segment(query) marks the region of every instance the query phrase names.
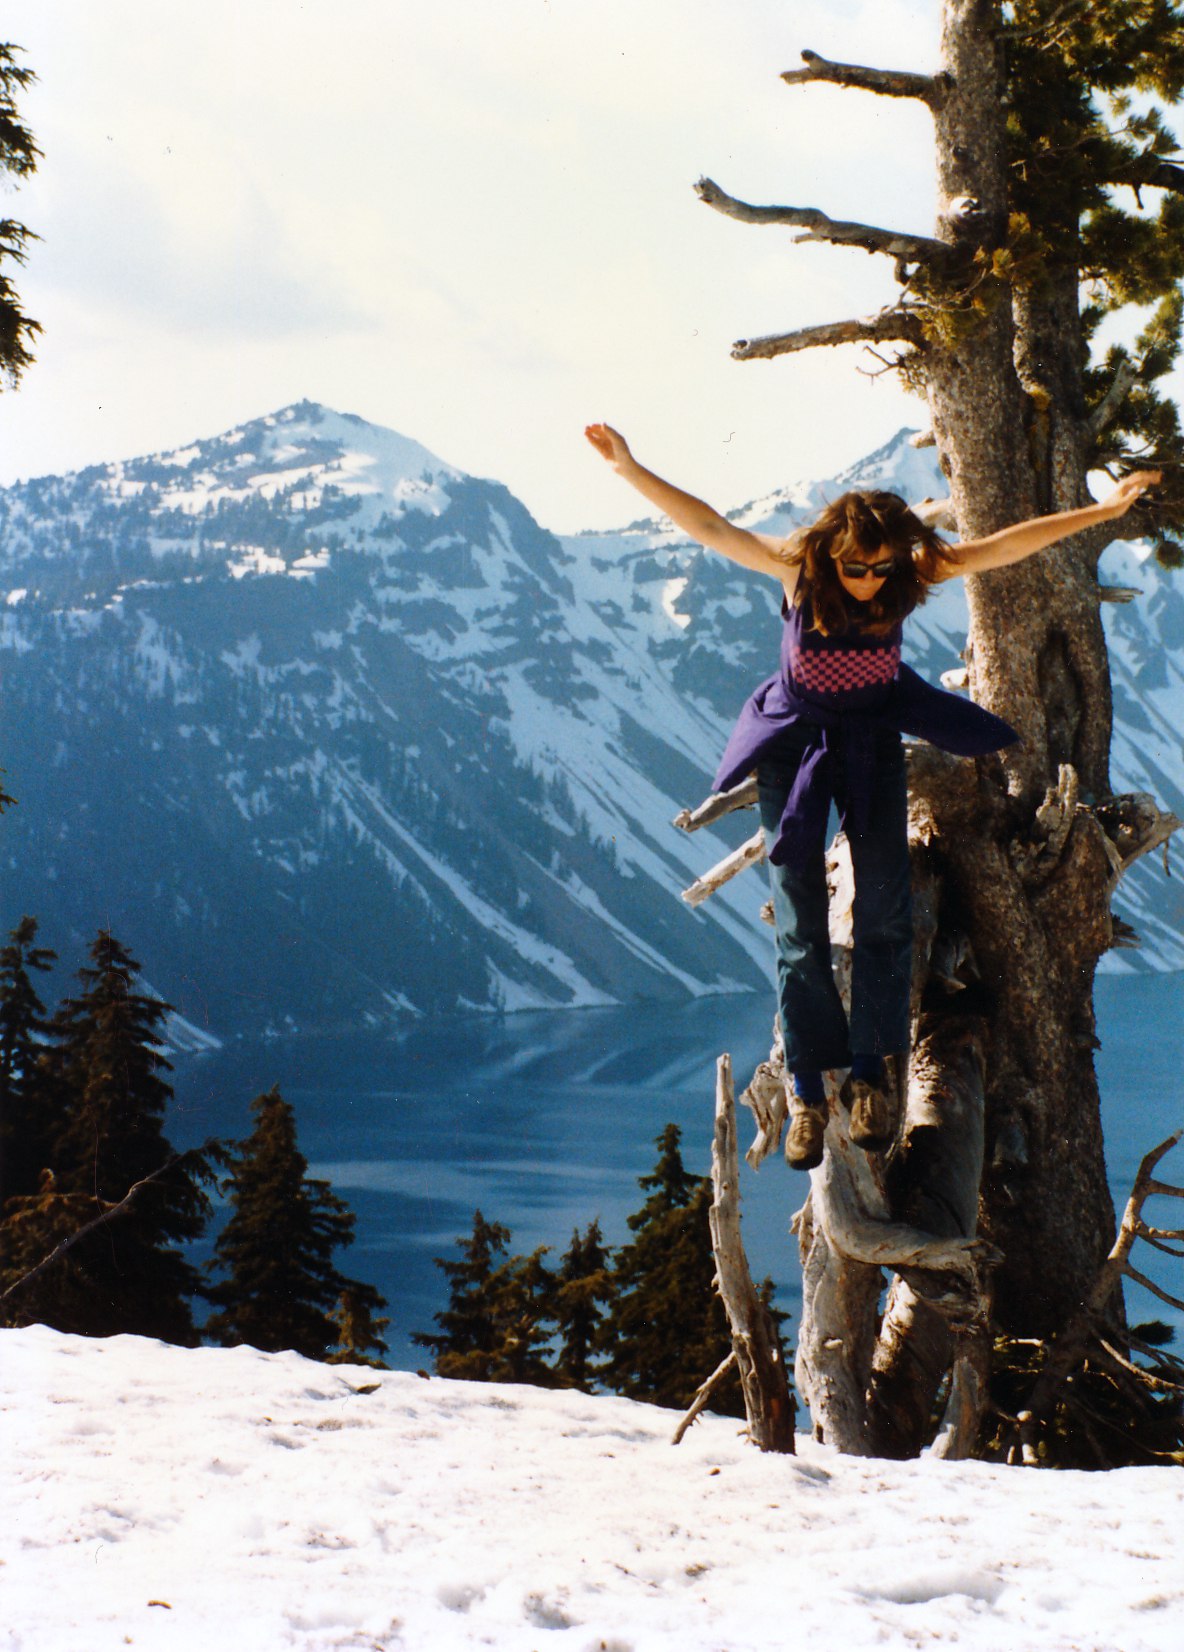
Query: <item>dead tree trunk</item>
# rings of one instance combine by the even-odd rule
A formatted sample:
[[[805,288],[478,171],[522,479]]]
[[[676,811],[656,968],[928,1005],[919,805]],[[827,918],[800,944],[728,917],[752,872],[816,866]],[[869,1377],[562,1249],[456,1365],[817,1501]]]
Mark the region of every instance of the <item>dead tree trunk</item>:
[[[713,1200],[708,1216],[717,1267],[717,1286],[728,1317],[735,1361],[742,1389],[750,1439],[762,1450],[790,1453],[794,1451],[795,1408],[772,1315],[753,1285],[741,1237],[739,1177],[734,1098],[730,1058],[723,1054],[718,1063],[712,1168]]]

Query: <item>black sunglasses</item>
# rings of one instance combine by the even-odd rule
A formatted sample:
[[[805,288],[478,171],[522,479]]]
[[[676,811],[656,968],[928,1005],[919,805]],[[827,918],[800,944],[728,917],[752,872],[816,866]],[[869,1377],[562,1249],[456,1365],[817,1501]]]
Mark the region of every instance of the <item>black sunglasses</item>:
[[[872,564],[842,561],[839,565],[844,576],[853,581],[859,581],[868,576],[878,579],[884,579],[892,573],[895,567],[895,559],[890,559]]]

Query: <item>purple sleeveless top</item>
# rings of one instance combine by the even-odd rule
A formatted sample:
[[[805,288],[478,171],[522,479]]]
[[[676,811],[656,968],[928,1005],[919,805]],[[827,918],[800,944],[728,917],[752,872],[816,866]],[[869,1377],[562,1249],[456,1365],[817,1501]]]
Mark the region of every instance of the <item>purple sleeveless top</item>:
[[[874,781],[876,731],[885,730],[916,736],[958,756],[977,756],[1015,742],[1019,737],[1007,723],[973,702],[929,685],[901,660],[901,626],[880,637],[861,633],[854,624],[840,635],[824,636],[809,626],[808,608],[784,604],[780,671],[759,685],[744,705],[730,736],[714,780],[714,791],[726,791],[744,779],[764,757],[776,756],[789,728],[796,734],[785,754],[801,759],[769,857],[777,865],[806,851],[821,839],[835,788],[832,773],[834,731],[841,731],[848,783],[841,822],[845,830],[860,830],[867,820]]]

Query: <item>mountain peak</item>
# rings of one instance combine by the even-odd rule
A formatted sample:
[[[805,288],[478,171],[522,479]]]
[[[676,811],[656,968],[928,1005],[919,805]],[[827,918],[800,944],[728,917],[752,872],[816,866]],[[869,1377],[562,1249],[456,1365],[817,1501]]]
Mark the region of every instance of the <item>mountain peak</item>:
[[[353,414],[341,413],[307,399],[246,422],[217,436],[108,468],[115,485],[154,484],[172,505],[185,509],[188,495],[203,502],[255,493],[267,497],[297,489],[302,495],[330,487],[343,494],[377,496],[388,506],[408,503],[409,496],[463,475],[414,440]]]

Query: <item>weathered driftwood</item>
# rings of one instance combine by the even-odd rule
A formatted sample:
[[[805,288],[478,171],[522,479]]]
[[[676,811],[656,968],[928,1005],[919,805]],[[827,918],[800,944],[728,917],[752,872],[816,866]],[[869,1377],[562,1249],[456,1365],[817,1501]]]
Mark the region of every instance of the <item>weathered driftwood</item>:
[[[718,888],[749,866],[762,862],[765,857],[765,846],[762,832],[758,830],[752,837],[708,871],[682,892],[682,898],[689,906],[698,906]]]
[[[716,1282],[729,1321],[733,1349],[744,1398],[749,1437],[762,1451],[794,1452],[795,1407],[772,1315],[753,1285],[741,1237],[739,1179],[735,1113],[730,1057],[725,1054],[718,1058],[712,1168],[713,1196],[709,1217],[717,1270]]]

